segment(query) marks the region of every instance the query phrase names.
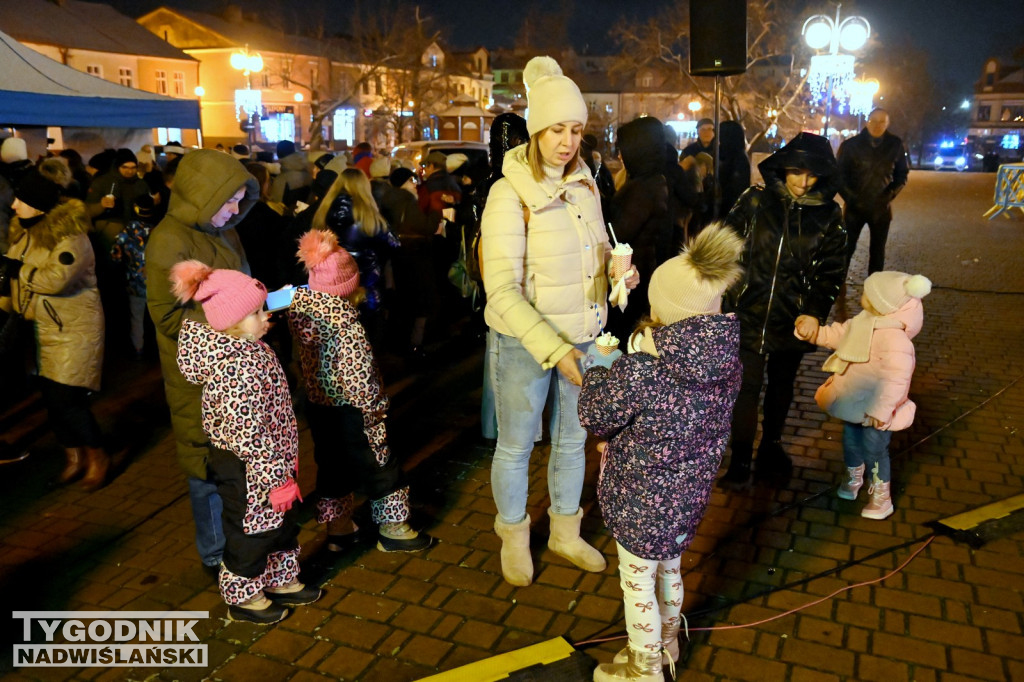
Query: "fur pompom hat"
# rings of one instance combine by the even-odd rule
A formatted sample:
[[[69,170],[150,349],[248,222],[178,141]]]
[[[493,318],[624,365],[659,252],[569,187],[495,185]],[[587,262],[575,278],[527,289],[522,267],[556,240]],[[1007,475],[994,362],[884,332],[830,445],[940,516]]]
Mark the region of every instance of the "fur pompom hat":
[[[931,290],[932,284],[930,280],[922,275],[915,275],[894,271],[882,271],[871,274],[864,282],[864,292],[872,307],[880,314],[886,315],[897,311],[913,298],[920,299],[929,294]]]
[[[742,270],[738,262],[743,246],[743,240],[732,229],[719,222],[710,224],[685,246],[679,255],[668,260],[654,271],[649,284],[649,298],[652,315],[665,326],[689,317],[720,313],[722,297],[725,291],[740,278]]]
[[[531,59],[524,68],[523,76],[528,98],[527,128],[531,137],[555,124],[568,121],[578,122],[585,125],[588,118],[588,108],[577,85],[570,79],[564,75],[556,60],[548,56],[539,56]]]
[[[359,270],[354,260],[348,252],[339,246],[336,235],[331,231],[313,229],[303,235],[299,241],[299,249],[297,255],[304,265],[309,274],[309,288],[315,291],[319,291],[341,297],[345,297],[355,291],[359,284]]]
[[[215,269],[197,260],[186,260],[173,265],[170,272],[173,293],[182,303],[193,300],[201,304],[209,326],[218,331],[224,331],[239,323],[249,315],[261,309],[266,300],[267,292],[263,284],[239,271],[224,269]]]
[[[25,139],[14,137],[9,137],[4,139],[0,148],[0,159],[5,163],[14,163],[19,161],[23,161],[28,159],[27,145]]]

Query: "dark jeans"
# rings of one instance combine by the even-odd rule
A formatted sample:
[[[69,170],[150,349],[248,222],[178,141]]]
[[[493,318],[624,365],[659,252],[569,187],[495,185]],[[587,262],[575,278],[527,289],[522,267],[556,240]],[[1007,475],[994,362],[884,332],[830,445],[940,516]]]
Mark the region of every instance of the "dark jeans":
[[[863,210],[847,204],[844,210],[844,220],[847,232],[847,269],[856,249],[858,240],[864,225],[868,225],[870,238],[868,274],[884,270],[885,250],[888,233],[892,217],[891,208],[888,204],[876,210]]]
[[[257,578],[266,571],[268,554],[298,548],[297,540],[299,528],[297,520],[298,511],[296,506],[286,513],[281,526],[261,533],[245,534],[242,524],[246,511],[248,494],[245,463],[231,452],[211,446],[208,467],[210,476],[216,483],[223,506],[222,518],[225,541],[223,564],[231,573],[248,578]]]
[[[401,472],[397,459],[392,453],[383,465],[378,462],[363,429],[363,420],[361,411],[351,406],[324,406],[306,402],[306,415],[314,444],[314,457],[318,468],[316,487],[318,493],[325,498],[338,499],[360,489],[371,501],[383,498],[401,487]]]
[[[48,414],[49,423],[62,447],[68,448],[77,447],[102,447],[102,442],[100,429],[91,411],[89,404],[89,390],[83,387],[65,385],[40,376],[39,386]]]
[[[784,424],[793,398],[795,379],[804,353],[797,351],[778,351],[763,355],[753,351],[741,348],[739,354],[743,369],[741,386],[734,408],[732,423],[732,451],[733,461],[742,460],[748,464],[752,458],[753,441],[756,433],[758,400],[767,370],[767,382],[763,406],[762,444],[780,440]]]

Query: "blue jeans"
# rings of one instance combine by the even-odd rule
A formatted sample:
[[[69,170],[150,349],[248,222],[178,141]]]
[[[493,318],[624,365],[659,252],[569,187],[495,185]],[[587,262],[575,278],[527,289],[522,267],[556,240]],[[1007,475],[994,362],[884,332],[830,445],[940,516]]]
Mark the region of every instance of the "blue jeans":
[[[493,369],[491,365],[493,355],[490,351],[492,343],[492,334],[488,333],[486,341],[487,352],[485,353],[483,371],[483,381],[481,401],[481,433],[483,438],[497,439],[497,419],[494,392],[492,384]]]
[[[870,481],[872,473],[877,463],[877,475],[880,481],[887,482],[891,480],[891,468],[889,452],[889,448],[892,432],[879,430],[874,428],[848,422],[844,422],[843,440],[844,456],[844,462],[847,467],[857,467],[865,463],[865,477]]]
[[[493,363],[494,392],[498,423],[498,438],[491,471],[492,490],[500,519],[506,523],[518,523],[525,517],[528,488],[530,458],[546,404],[551,404],[549,427],[551,446],[548,464],[548,486],[553,514],[571,515],[577,512],[583,484],[585,465],[584,447],[587,433],[580,424],[577,409],[580,387],[573,385],[555,369],[544,370],[516,338],[490,330],[489,361]],[[579,344],[578,348],[583,351],[587,344]]]
[[[209,566],[216,566],[220,564],[225,546],[225,538],[222,525],[222,513],[223,507],[221,498],[217,491],[217,485],[211,480],[188,477],[189,493],[196,533],[196,546],[203,564]]]

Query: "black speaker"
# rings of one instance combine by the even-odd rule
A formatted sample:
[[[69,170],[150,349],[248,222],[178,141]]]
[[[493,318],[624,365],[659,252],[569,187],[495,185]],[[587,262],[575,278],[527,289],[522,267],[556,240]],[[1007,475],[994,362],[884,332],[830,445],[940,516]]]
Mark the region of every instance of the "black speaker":
[[[689,73],[696,76],[733,75],[745,72],[747,63],[747,9],[746,0],[690,0],[690,48]]]

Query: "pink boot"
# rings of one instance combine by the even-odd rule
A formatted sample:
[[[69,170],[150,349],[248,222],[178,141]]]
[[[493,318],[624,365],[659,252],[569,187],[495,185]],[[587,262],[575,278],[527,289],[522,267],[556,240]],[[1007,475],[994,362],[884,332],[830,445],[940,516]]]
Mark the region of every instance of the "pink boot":
[[[863,484],[865,465],[863,464],[857,467],[847,467],[844,479],[837,492],[837,496],[842,499],[851,500],[855,500]]]
[[[875,478],[870,485],[868,492],[870,496],[868,503],[861,512],[861,517],[877,520],[882,520],[893,514],[894,510],[891,499],[890,492],[891,482],[883,482]]]

